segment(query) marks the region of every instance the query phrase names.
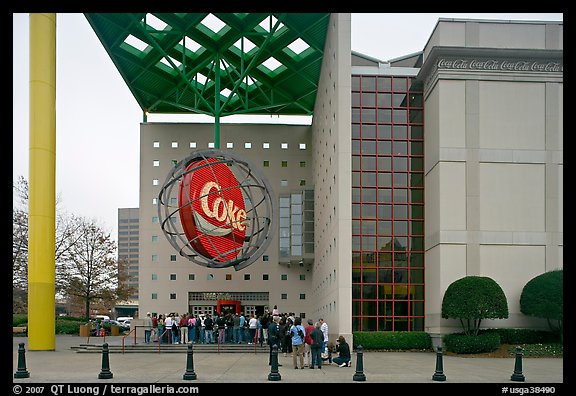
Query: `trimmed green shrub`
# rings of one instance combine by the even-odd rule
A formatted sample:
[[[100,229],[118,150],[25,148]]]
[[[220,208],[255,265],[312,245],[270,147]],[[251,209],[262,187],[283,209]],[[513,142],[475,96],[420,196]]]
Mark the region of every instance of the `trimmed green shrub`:
[[[361,344],[364,350],[411,350],[415,349],[420,350],[429,350],[433,347],[430,335],[427,332],[415,331],[410,332],[406,331],[399,331],[389,332],[378,331],[376,332],[353,332],[353,347],[355,348]]]
[[[520,299],[520,309],[523,314],[546,319],[551,330],[559,335],[562,341],[563,329],[563,270],[554,270],[539,275],[530,280],[523,288]]]
[[[452,334],[448,334],[443,337],[443,341],[446,351],[462,354],[481,353],[491,352],[497,350],[501,345],[499,333],[494,332],[484,333],[476,335],[469,335],[460,333]]]
[[[499,328],[493,329],[485,329],[480,331],[480,333],[485,333],[494,332],[500,335],[501,343],[504,344],[512,344],[516,345],[521,344],[538,344],[559,342],[559,338],[557,334],[549,331],[531,329]]]
[[[467,276],[451,283],[444,294],[442,305],[442,318],[450,318],[459,319],[465,334],[470,335],[478,335],[482,319],[497,319],[508,318],[509,314],[506,296],[500,286],[492,279],[488,277],[476,276]]]
[[[78,335],[79,333],[80,325],[85,324],[85,321],[62,319],[56,319],[55,328],[55,334],[69,334]]]
[[[28,318],[26,314],[13,314],[13,327],[26,326],[28,322]]]

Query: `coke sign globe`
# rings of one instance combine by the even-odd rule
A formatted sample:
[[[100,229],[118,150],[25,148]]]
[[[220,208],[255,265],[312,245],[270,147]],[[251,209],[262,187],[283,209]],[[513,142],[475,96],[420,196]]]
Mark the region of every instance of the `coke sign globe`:
[[[275,209],[272,189],[263,175],[244,159],[232,153],[216,150],[204,150],[194,152],[185,159],[176,164],[167,177],[159,193],[158,213],[162,230],[167,239],[180,255],[200,265],[212,268],[224,268],[232,266],[237,270],[247,267],[262,255],[270,243],[275,224]]]

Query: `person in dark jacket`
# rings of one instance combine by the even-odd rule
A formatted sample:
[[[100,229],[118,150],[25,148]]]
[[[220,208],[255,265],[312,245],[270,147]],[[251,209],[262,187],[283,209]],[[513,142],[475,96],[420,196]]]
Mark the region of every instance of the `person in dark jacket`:
[[[268,343],[270,348],[269,361],[269,365],[273,364],[272,363],[272,353],[274,345],[278,346],[277,347],[277,354],[280,350],[280,336],[279,321],[279,317],[274,317],[272,321],[268,326]],[[280,363],[278,366],[282,366]]]
[[[312,341],[310,345],[311,351],[310,369],[314,369],[315,363],[318,367],[320,370],[322,365],[321,351],[323,343],[324,337],[320,327],[321,326],[319,322],[316,322],[314,328],[310,333],[310,337]]]
[[[332,360],[340,367],[351,367],[351,354],[349,345],[346,341],[344,337],[340,335],[337,340],[336,351],[340,354]]]

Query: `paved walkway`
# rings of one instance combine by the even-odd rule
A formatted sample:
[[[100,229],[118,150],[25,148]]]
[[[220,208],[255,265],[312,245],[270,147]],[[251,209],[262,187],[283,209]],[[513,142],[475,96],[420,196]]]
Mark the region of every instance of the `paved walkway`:
[[[26,370],[30,373],[29,378],[13,378],[13,384],[36,383],[120,383],[159,384],[182,383],[192,384],[203,383],[481,383],[506,384],[511,387],[518,387],[524,384],[552,385],[563,383],[563,358],[522,358],[522,373],[526,382],[510,381],[515,369],[515,358],[479,358],[442,356],[442,373],[447,377],[445,382],[431,380],[436,371],[437,358],[434,352],[363,352],[362,369],[358,374],[364,374],[366,381],[354,381],[358,368],[356,352],[353,356],[351,368],[339,368],[335,364],[323,366],[321,370],[308,368],[295,370],[290,356],[278,355],[280,381],[269,381],[270,368],[267,353],[198,353],[193,355],[193,370],[197,378],[191,381],[182,379],[187,369],[188,358],[187,353],[110,353],[108,366],[114,378],[108,379],[98,379],[103,367],[102,353],[78,353],[70,348],[86,342],[86,338],[75,336],[56,336],[56,351],[28,351],[28,337],[13,337],[13,373],[17,373],[19,344],[24,342]],[[108,344],[121,344],[121,337],[106,337]],[[90,338],[91,343],[100,344],[102,339]]]

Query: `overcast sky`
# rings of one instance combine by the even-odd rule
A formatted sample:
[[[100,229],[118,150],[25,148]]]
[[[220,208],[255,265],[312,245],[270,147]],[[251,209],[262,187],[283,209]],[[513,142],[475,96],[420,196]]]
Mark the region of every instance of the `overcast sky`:
[[[116,240],[118,208],[139,207],[139,127],[143,113],[83,14],[59,13],[57,17],[56,136],[56,191],[59,196],[61,209],[95,220]],[[389,14],[373,13],[361,14],[353,13],[351,21],[351,44],[352,50],[384,61],[422,51],[439,18],[563,21],[562,13],[518,14],[492,13],[431,13]],[[13,14],[13,183],[20,175],[28,179],[29,97],[29,14]],[[308,122],[308,118],[298,117],[294,120],[265,117],[263,122]],[[175,120],[169,116],[149,115],[148,122]],[[195,116],[183,119],[200,122],[211,122],[209,117]],[[225,117],[221,122],[241,122],[249,118]]]

